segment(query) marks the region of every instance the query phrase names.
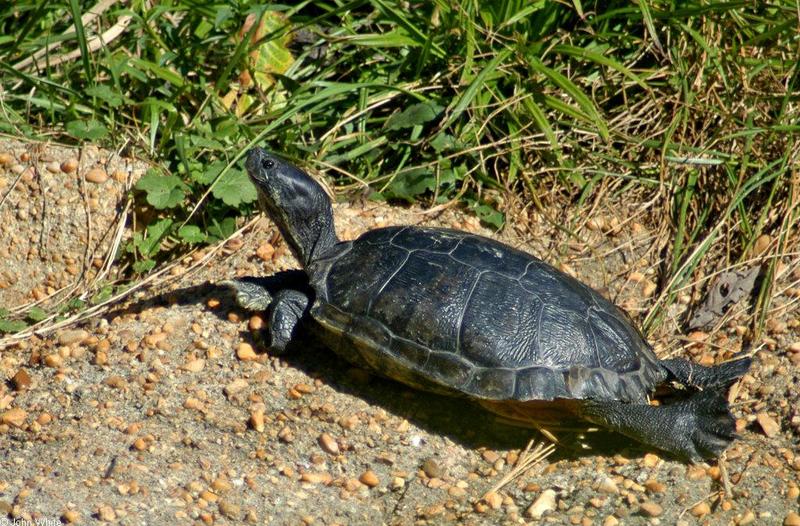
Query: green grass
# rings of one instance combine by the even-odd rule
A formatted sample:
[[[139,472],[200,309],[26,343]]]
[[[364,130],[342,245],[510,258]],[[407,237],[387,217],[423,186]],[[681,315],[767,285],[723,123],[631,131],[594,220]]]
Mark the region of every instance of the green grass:
[[[115,4],[97,17],[86,18],[93,3],[20,0],[0,11],[1,132],[34,137],[46,134],[68,142],[97,142],[154,159],[159,167],[137,185],[137,210],[151,222],[126,248],[131,269],[142,274],[193,244],[215,241],[233,232],[237,218],[254,210],[254,194],[242,172],[242,155],[252,144],[263,144],[310,168],[325,171],[342,190],[370,188],[372,198],[436,204],[457,199],[492,227],[503,226],[502,194],[513,191],[541,207],[545,197],[578,203],[615,178],[655,195],[673,234],[661,280],[661,294],[646,322],[652,328],[680,288],[695,279],[700,261],[721,241],[731,246],[730,261],[742,261],[756,238],[765,232],[780,240],[772,250],[785,250],[797,215],[798,95],[800,43],[796,3],[788,1],[653,1],[595,3],[528,1],[307,1],[294,5],[180,0]],[[104,48],[92,47],[92,37],[119,24],[123,27]],[[759,311],[767,313],[769,296],[764,288]],[[264,23],[243,26],[247,16]]]

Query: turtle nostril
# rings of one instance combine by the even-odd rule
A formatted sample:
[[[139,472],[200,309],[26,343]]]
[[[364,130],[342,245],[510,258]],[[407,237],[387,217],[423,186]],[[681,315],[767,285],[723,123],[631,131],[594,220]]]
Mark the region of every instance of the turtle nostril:
[[[268,169],[270,169],[274,167],[274,161],[270,159],[264,159],[263,161],[262,159],[262,164],[263,168]]]

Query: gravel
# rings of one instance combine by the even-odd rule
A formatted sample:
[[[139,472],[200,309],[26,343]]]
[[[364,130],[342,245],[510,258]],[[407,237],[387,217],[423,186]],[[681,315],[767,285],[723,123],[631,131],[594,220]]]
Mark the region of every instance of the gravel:
[[[755,367],[740,384],[733,406],[741,436],[718,463],[689,465],[641,448],[627,439],[600,431],[554,432],[564,442],[548,460],[499,490],[486,494],[512,467],[534,432],[510,426],[470,402],[418,392],[341,360],[312,340],[301,339],[287,356],[270,356],[256,347],[250,333],[263,328],[264,319],[238,310],[228,292],[212,284],[236,276],[265,274],[297,267],[271,224],[264,219],[240,239],[232,240],[200,271],[183,273],[168,287],[143,290],[110,311],[76,326],[24,340],[0,350],[0,370],[7,381],[0,386],[0,515],[21,520],[51,519],[67,523],[342,524],[720,524],[800,524],[800,359],[797,284],[800,261],[786,258],[775,289],[774,320],[756,343]],[[92,211],[92,232],[99,233],[116,224],[113,211],[125,198],[124,188],[137,164],[98,150],[87,152],[0,141],[0,192],[7,192],[19,174],[21,179],[0,211],[0,249],[6,265],[0,272],[0,305],[10,308],[37,300],[76,280],[69,267],[97,269],[87,258],[84,201]],[[555,228],[586,211],[555,207],[544,214],[523,212],[501,235],[489,233],[473,218],[451,209],[435,214],[372,203],[338,203],[335,207],[340,236],[349,238],[377,225],[416,223],[454,227],[499,237],[573,271],[639,317],[652,300],[643,293],[656,281],[657,253],[651,250],[656,219],[634,214],[629,203],[609,203],[599,208],[577,244]],[[688,292],[651,340],[660,356],[683,355],[699,362],[719,362],[741,349],[752,335],[740,308],[715,331],[684,338],[679,328],[688,307],[701,299]],[[108,178],[82,186],[75,178],[98,166]],[[39,176],[26,178],[32,151],[40,156]],[[103,252],[101,236],[92,236],[88,254]],[[39,210],[46,196],[47,212]]]

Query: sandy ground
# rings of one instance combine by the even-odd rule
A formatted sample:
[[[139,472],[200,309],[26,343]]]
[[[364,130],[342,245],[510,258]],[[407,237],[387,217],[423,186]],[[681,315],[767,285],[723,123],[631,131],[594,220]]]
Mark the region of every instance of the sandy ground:
[[[167,275],[170,279],[141,289],[79,324],[16,341],[6,340],[0,358],[0,476],[0,517],[44,523],[197,524],[597,524],[799,524],[800,440],[800,357],[798,260],[783,260],[766,332],[744,350],[755,349],[755,366],[738,387],[733,406],[740,435],[721,462],[685,464],[611,433],[556,433],[564,442],[553,455],[500,490],[482,497],[512,470],[530,439],[543,440],[539,433],[510,426],[471,402],[418,392],[343,361],[312,340],[301,340],[287,357],[272,357],[255,347],[250,329],[263,325],[263,319],[240,311],[218,281],[235,276],[269,274],[298,267],[270,222],[264,218],[240,236],[182,259]],[[103,257],[113,240],[118,213],[126,208],[127,188],[143,167],[99,150],[84,152],[4,141],[0,151],[12,159],[0,167],[0,244],[0,306],[10,310],[39,301],[46,310],[67,295],[98,287],[95,277],[113,277],[115,269]],[[634,204],[609,202],[592,213],[566,208],[516,214],[501,235],[484,230],[474,218],[453,209],[436,214],[370,203],[337,203],[335,210],[340,237],[351,238],[372,227],[394,224],[443,225],[491,235],[540,256],[603,291],[639,320],[652,304],[659,251],[655,246],[657,222]],[[651,339],[660,356],[683,356],[706,364],[729,358],[747,342],[747,303],[740,305],[712,331],[688,334],[681,328],[686,309],[702,298],[687,290]],[[577,240],[568,238],[556,226],[580,217]],[[91,167],[102,167],[110,177],[93,182],[85,178]],[[60,164],[70,157],[81,161],[77,172],[64,173]]]

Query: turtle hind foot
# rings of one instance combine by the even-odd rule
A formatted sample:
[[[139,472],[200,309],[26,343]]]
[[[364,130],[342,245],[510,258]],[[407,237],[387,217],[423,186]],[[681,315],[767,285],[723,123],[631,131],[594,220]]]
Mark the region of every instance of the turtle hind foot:
[[[581,410],[582,416],[588,420],[623,434],[647,445],[670,453],[680,458],[696,461],[719,457],[735,437],[735,421],[729,410],[727,402],[720,394],[713,391],[695,391],[679,401],[659,406],[654,406],[613,401],[586,401]]]

